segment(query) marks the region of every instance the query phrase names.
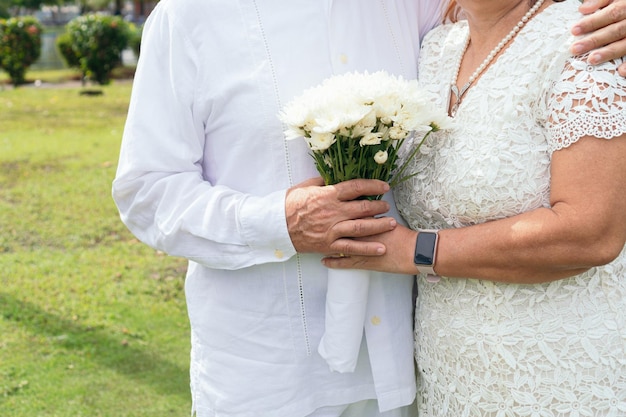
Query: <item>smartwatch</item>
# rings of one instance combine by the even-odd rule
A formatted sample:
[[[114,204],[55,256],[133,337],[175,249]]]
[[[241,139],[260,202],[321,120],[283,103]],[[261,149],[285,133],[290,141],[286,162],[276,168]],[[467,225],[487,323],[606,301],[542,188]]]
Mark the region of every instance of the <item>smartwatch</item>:
[[[436,260],[436,256],[438,239],[438,230],[418,230],[416,241],[414,256],[414,263],[419,273],[422,273],[432,275],[437,275],[433,268]]]

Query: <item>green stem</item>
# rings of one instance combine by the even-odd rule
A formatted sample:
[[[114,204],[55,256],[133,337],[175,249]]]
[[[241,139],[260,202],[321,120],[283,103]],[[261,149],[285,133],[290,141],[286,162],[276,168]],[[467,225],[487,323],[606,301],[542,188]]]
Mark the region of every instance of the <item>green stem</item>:
[[[390,187],[394,187],[406,180],[416,175],[417,173],[410,174],[404,177],[400,177],[407,167],[409,162],[413,159],[425,141],[432,132],[432,131],[427,132],[422,139],[418,145],[417,145],[406,159],[400,168],[396,173],[394,177],[390,183]]]

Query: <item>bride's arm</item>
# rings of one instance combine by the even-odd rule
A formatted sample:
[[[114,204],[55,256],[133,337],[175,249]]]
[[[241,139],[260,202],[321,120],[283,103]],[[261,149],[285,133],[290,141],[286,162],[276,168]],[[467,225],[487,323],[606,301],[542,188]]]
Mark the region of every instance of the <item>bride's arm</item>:
[[[623,136],[607,140],[586,136],[570,146],[553,154],[551,169],[551,207],[539,209],[510,218],[487,223],[479,226],[441,232],[436,270],[442,275],[463,276],[491,279],[509,278],[514,282],[527,283],[549,281],[575,275],[591,267],[607,264],[617,257],[623,248],[626,240],[626,195],[623,191],[623,184],[626,177],[626,140]]]
[[[580,11],[587,16],[572,27],[572,34],[582,37],[572,44],[571,50],[573,54],[580,55],[596,49],[589,57],[589,62],[594,65],[626,55],[626,0],[586,0],[580,7]],[[626,62],[619,67],[619,74],[626,77]]]
[[[448,277],[464,277],[522,283],[546,282],[576,275],[592,267],[607,264],[619,255],[626,241],[626,193],[622,192],[626,176],[626,135],[608,140],[591,137],[583,137],[567,148],[554,152],[551,169],[551,207],[538,209],[512,217],[463,228],[440,230],[435,270],[438,274]],[[383,257],[353,257],[323,260],[328,267],[361,268],[408,274],[417,272],[412,261],[417,232],[399,227],[394,231],[378,236],[377,240],[385,244],[387,251]]]

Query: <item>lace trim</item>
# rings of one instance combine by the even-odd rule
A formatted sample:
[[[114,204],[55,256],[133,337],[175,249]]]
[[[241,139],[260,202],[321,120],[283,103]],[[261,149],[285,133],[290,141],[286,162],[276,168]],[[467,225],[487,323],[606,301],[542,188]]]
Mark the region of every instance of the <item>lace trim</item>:
[[[557,125],[551,125],[548,129],[550,133],[549,150],[550,154],[556,151],[569,147],[583,137],[588,136],[592,136],[605,139],[611,139],[626,134],[626,113],[601,114],[582,113],[574,119]]]
[[[626,81],[617,74],[617,68],[622,63],[621,59],[610,61],[598,67],[593,67],[586,63],[587,55],[577,57],[572,57],[568,59],[561,73],[559,81],[554,84],[553,93],[549,100],[549,106],[550,112],[547,127],[550,133],[549,148],[550,153],[568,147],[584,136],[592,136],[600,138],[609,139],[626,133]]]

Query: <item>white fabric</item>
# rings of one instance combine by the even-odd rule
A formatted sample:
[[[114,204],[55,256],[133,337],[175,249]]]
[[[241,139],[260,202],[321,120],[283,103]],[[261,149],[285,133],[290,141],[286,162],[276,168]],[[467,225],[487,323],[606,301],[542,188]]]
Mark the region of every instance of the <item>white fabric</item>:
[[[420,275],[416,322],[416,356],[418,368],[418,404],[420,417],[449,416],[511,417],[516,416],[625,416],[626,408],[626,252],[612,263],[571,278],[538,285],[514,285],[470,279],[443,279],[437,283],[429,283]],[[576,0],[551,5],[531,20],[506,50],[469,90],[456,115],[458,126],[453,132],[433,134],[412,167],[421,173],[396,192],[398,207],[413,228],[441,228],[460,227],[506,217],[549,205],[551,154],[588,134],[608,138],[626,133],[626,81],[615,73],[620,60],[596,67],[588,67],[581,58],[569,58],[567,48],[572,43],[568,30],[579,17]],[[435,29],[425,41],[419,79],[441,94],[443,107],[447,103],[449,87],[467,31],[466,22]]]
[[[319,407],[377,398],[382,411],[412,403],[415,392],[413,359],[411,289],[413,277],[372,274],[365,338],[354,373],[333,373],[316,351],[323,331],[327,272],[316,255],[296,255],[287,233],[284,209],[285,189],[317,174],[303,140],[285,143],[277,112],[292,98],[336,72],[383,70],[415,78],[419,34],[432,27],[438,18],[438,2],[405,0],[162,0],[147,21],[113,193],[124,222],[139,239],[170,254],[191,259],[185,284],[192,334],[191,387],[197,416],[303,417]]]
[[[415,416],[416,411],[415,404],[383,412],[380,411],[376,400],[364,400],[354,403],[345,405],[322,407],[306,417],[410,417]]]
[[[325,311],[325,330],[318,347],[318,352],[326,361],[332,371],[341,372],[353,372],[356,367],[366,319],[366,315],[370,278],[370,272],[365,270],[328,270],[328,284]]]

